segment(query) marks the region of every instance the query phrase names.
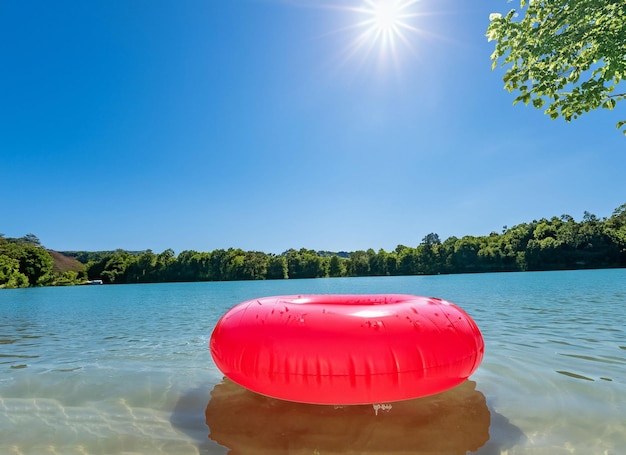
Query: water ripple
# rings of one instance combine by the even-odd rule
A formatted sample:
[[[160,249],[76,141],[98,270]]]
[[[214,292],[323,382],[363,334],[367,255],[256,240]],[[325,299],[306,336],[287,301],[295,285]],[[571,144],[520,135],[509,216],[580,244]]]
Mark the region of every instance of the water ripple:
[[[560,355],[589,361],[605,363],[614,364],[626,364],[626,359],[617,358],[609,356],[604,356],[598,357],[583,355],[573,354],[559,353]]]
[[[464,275],[428,277],[394,277],[263,282],[170,284],[31,289],[0,292],[0,453],[40,454],[55,451],[66,454],[78,453],[77,446],[92,454],[119,453],[224,454],[226,449],[210,443],[203,413],[187,417],[196,437],[172,429],[169,417],[184,390],[211,390],[223,377],[213,364],[206,345],[217,319],[229,308],[242,301],[261,296],[314,293],[404,293],[442,297],[463,307],[477,321],[486,343],[484,362],[471,378],[489,403],[490,410],[518,428],[526,437],[500,446],[497,421],[490,428],[491,441],[475,455],[505,453],[509,455],[596,454],[619,454],[626,445],[626,344],[626,327],[618,321],[626,319],[626,269],[621,270]]]
[[[577,379],[580,379],[588,381],[594,381],[594,379],[578,374],[566,371],[561,371],[557,370],[556,372],[563,375]]]

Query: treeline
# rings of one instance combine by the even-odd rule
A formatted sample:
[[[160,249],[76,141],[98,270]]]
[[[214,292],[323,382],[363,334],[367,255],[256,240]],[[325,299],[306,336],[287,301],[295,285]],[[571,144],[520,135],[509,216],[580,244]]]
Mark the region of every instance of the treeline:
[[[400,245],[390,252],[370,249],[346,253],[318,252],[307,249],[291,249],[279,255],[231,248],[204,252],[186,250],[177,255],[170,248],[158,254],[151,251],[132,252],[121,250],[110,252],[63,252],[85,264],[85,272],[64,272],[60,275],[53,273],[51,256],[32,234],[20,239],[6,239],[0,235],[0,287],[13,287],[72,284],[101,278],[105,283],[133,283],[281,279],[369,276],[419,275],[466,273],[626,267],[626,203],[615,210],[610,218],[599,218],[587,212],[579,223],[567,215],[520,224],[486,236],[451,237],[442,242],[436,233],[427,234],[417,247]]]
[[[626,267],[626,204],[622,204],[609,218],[600,219],[586,211],[581,222],[577,222],[569,215],[525,223],[485,236],[451,237],[442,242],[437,234],[428,234],[417,247],[400,245],[392,252],[371,249],[344,253],[317,252],[309,249],[289,250],[277,255],[231,248],[204,252],[185,250],[176,256],[171,248],[157,254],[150,251],[132,253],[120,250],[95,257],[82,257],[80,252],[74,255],[86,262],[89,279],[101,279],[106,283],[124,283],[253,280],[271,279],[440,274]]]
[[[59,270],[55,265],[55,261],[51,253],[42,246],[39,239],[32,233],[20,238],[6,238],[0,233],[0,288],[14,288],[59,285],[72,285],[87,281],[87,274],[85,268],[80,266],[80,270]]]

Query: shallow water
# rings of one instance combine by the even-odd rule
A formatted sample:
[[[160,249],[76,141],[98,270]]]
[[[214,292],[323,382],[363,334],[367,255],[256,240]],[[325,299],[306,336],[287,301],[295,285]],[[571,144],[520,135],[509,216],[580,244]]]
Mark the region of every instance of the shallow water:
[[[613,455],[626,453],[626,270],[608,270],[404,277],[68,287],[0,291],[0,454],[278,454],[390,453],[423,454],[592,454]],[[393,404],[392,409],[366,407],[325,407],[287,403],[254,395],[225,380],[213,364],[206,345],[216,321],[228,308],[244,300],[262,296],[306,293],[403,293],[440,297],[463,307],[480,326],[487,346],[483,363],[469,381],[442,395]]]

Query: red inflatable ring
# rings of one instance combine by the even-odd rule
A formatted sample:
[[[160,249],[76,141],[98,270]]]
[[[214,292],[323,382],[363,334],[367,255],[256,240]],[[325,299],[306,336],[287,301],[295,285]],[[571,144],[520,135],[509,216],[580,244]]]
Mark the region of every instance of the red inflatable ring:
[[[421,397],[441,392],[460,384],[474,372],[482,360],[484,349],[483,338],[475,322],[459,307],[442,299],[393,294],[389,295],[312,295],[267,297],[243,302],[228,311],[217,323],[209,343],[211,354],[217,366],[226,377],[250,390],[270,397],[297,402],[320,404],[362,404],[385,403]]]

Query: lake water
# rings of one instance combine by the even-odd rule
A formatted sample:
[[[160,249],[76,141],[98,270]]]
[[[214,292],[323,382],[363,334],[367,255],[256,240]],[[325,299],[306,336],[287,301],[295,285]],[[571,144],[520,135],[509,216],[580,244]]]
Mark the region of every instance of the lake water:
[[[319,454],[534,454],[626,455],[626,269],[411,277],[396,277],[203,283],[88,286],[0,290],[0,454]],[[222,379],[206,346],[215,323],[226,310],[242,301],[261,296],[313,293],[401,293],[440,297],[463,307],[482,330],[486,345],[484,361],[469,381],[444,394],[393,404],[392,410],[370,406],[334,407],[297,404],[263,398]]]

